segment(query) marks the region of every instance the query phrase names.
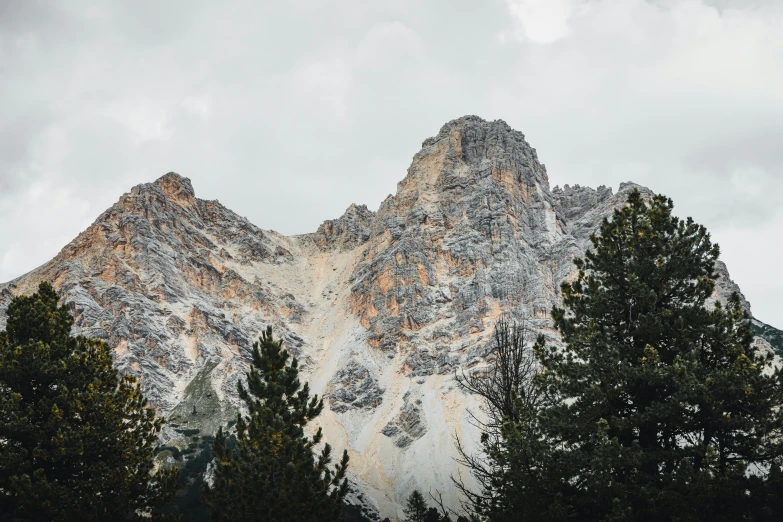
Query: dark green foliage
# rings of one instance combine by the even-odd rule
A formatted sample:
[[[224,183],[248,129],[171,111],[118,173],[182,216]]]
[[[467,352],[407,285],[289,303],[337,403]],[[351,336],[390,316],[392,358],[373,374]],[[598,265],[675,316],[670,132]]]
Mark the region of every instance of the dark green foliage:
[[[172,446],[164,446],[159,449],[159,453],[167,451],[171,453],[173,458],[178,461],[182,456],[186,460],[180,470],[179,479],[179,491],[166,508],[166,513],[176,513],[182,516],[183,520],[190,522],[205,522],[210,520],[209,512],[203,498],[204,478],[208,465],[213,460],[212,445],[215,440],[213,436],[203,436],[198,442],[197,447],[185,453]],[[234,437],[229,437],[226,441],[227,448],[232,449],[236,448],[236,441]]]
[[[205,522],[209,520],[209,514],[202,497],[204,485],[203,479],[209,463],[213,458],[211,445],[206,445],[192,458],[187,460],[180,471],[179,484],[180,490],[168,510],[173,513],[178,513],[186,520],[190,522]]]
[[[777,405],[783,404],[783,388],[780,371],[764,373],[771,361],[754,353],[751,324],[736,295],[724,306],[707,307],[715,286],[714,264],[720,252],[703,227],[671,216],[672,201],[659,195],[648,205],[636,191],[625,206],[604,222],[586,257],[575,261],[579,273],[573,282],[562,284],[563,309],[554,308],[553,317],[566,349],[549,346],[540,337],[534,349],[541,369],[535,380],[546,400],[538,406],[521,409],[519,420],[502,425],[500,443],[484,447],[493,469],[489,500],[476,509],[490,520],[560,520],[719,521],[783,519],[779,501],[783,419]]]
[[[424,522],[446,522],[451,520],[447,515],[442,515],[437,509],[433,507],[429,507],[426,512],[423,518]]]
[[[160,506],[176,491],[176,470],[160,471],[151,476],[157,438],[162,422],[146,404],[136,380],[129,376],[120,377],[113,367],[109,349],[101,340],[70,336],[73,319],[65,306],[58,307],[58,298],[52,286],[43,282],[35,295],[15,298],[8,307],[6,330],[0,333],[0,520],[99,521],[132,519],[137,511],[157,516]]]
[[[199,429],[176,429],[175,431],[186,436],[192,436],[197,435],[201,432],[200,431]]]
[[[342,522],[369,522],[373,519],[368,518],[363,512],[361,506],[354,505],[348,504],[344,504],[341,511],[340,520]]]
[[[331,447],[326,443],[316,460],[313,451],[322,439],[321,429],[311,438],[304,435],[304,427],[322,412],[323,402],[316,396],[311,398],[308,384],[301,385],[298,376],[298,363],[295,357],[288,365],[289,355],[280,341],[274,341],[270,326],[253,347],[252,367],[247,376],[247,389],[240,383],[238,387],[240,397],[247,404],[249,416],[238,415],[236,423],[236,450],[228,449],[222,428],[218,431],[213,448],[215,467],[214,484],[205,489],[205,499],[214,521],[244,521],[261,520],[273,522],[302,521],[338,521],[347,488],[346,473],[349,455],[345,451],[340,463],[331,470]]]
[[[404,522],[425,522],[425,518],[427,513],[427,506],[422,495],[418,490],[415,490],[410,493],[403,511],[406,517]]]
[[[440,497],[435,497],[430,494],[432,498],[438,505],[440,509],[428,506],[423,496],[418,490],[414,490],[408,497],[403,511],[405,516],[404,522],[451,522],[451,519]]]

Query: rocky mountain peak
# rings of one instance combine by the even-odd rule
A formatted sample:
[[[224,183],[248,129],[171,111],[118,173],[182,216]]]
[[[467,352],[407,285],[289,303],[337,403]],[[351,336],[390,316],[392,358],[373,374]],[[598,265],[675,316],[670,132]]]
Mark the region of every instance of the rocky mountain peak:
[[[450,121],[443,125],[436,136],[426,139],[422,145],[422,149],[440,140],[449,136],[455,131],[462,133],[466,133],[468,138],[472,137],[475,138],[487,133],[492,134],[504,134],[513,135],[516,139],[524,141],[525,137],[523,133],[512,128],[503,120],[488,121],[476,115],[466,115]]]
[[[414,157],[406,176],[398,185],[396,195],[385,200],[378,209],[378,221],[385,226],[375,229],[376,234],[383,234],[387,230],[396,238],[402,228],[418,220],[440,223],[448,230],[460,222],[484,235],[494,233],[487,230],[491,221],[502,228],[505,222],[511,227],[505,237],[518,236],[520,218],[524,223],[522,228],[537,227],[542,224],[548,228],[550,233],[557,233],[555,220],[543,216],[540,211],[554,216],[554,200],[550,192],[545,166],[538,161],[536,151],[527,142],[522,133],[514,130],[502,120],[487,121],[475,116],[465,116],[445,124],[437,135],[424,141],[421,149]],[[544,219],[528,220],[526,216],[531,211]]]
[[[548,190],[549,184],[545,166],[539,162],[536,151],[527,142],[523,133],[515,130],[502,120],[488,121],[473,115],[452,120],[443,126],[437,135],[424,141],[421,150],[415,155],[407,176],[398,186],[398,196],[403,199],[410,198],[412,193],[419,194],[434,190],[449,192],[456,188],[465,188],[492,177],[510,188],[515,184],[523,182],[529,185],[539,184]]]
[[[366,205],[351,204],[340,218],[323,222],[311,237],[319,247],[326,249],[335,247],[344,248],[353,248],[365,242],[369,239],[375,215]]]
[[[156,180],[153,185],[160,188],[166,196],[170,200],[185,204],[193,204],[195,198],[195,194],[190,179],[182,176],[174,172],[169,172]]]
[[[464,395],[452,379],[455,371],[484,364],[492,342],[492,328],[501,313],[513,315],[557,343],[550,315],[553,304],[560,304],[559,284],[574,275],[573,258],[584,255],[590,236],[635,187],[650,196],[652,191],[627,182],[615,193],[608,187],[563,186],[550,189],[547,171],[523,135],[505,123],[467,115],[447,123],[421,146],[397,192],[372,213],[365,205],[351,205],[340,218],[324,221],[315,233],[289,237],[261,229],[215,201],[196,199],[190,180],[171,171],[154,182],[135,186],[49,263],[0,287],[0,330],[5,325],[4,310],[14,295],[34,292],[39,281],[51,280],[76,317],[74,332],[107,340],[119,370],[139,376],[146,396],[169,419],[161,437],[165,445],[183,450],[194,442],[182,434],[212,435],[218,425],[234,417],[237,405],[236,385],[247,369],[253,341],[268,324],[300,360],[304,378],[328,404],[319,420],[326,439],[351,453],[351,476],[367,508],[393,518],[412,488],[441,490],[448,505],[459,505],[450,477],[456,473],[452,434],[457,430],[469,441],[477,441],[466,410],[479,411],[474,397]],[[715,299],[723,299],[738,289],[721,262]],[[758,322],[757,331],[783,339],[779,331]]]
[[[634,182],[627,181],[629,182],[621,182],[619,188],[620,191],[633,191],[633,189],[637,189],[641,192],[649,192],[651,191],[647,188]]]

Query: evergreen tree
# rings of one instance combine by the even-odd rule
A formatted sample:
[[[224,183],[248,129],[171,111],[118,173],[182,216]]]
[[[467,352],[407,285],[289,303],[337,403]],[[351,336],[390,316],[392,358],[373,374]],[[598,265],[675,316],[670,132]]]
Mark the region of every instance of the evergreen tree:
[[[329,466],[332,457],[330,444],[325,444],[316,460],[313,451],[322,438],[321,428],[311,439],[304,434],[304,427],[322,412],[324,402],[316,396],[311,397],[308,384],[301,385],[298,376],[298,363],[295,357],[288,365],[289,353],[282,348],[282,342],[273,340],[271,326],[253,346],[252,365],[247,375],[247,389],[240,382],[238,386],[239,395],[247,406],[248,416],[238,415],[236,427],[236,450],[228,450],[226,436],[221,427],[216,437],[213,449],[215,460],[213,484],[205,488],[205,496],[212,518],[217,521],[260,521],[281,522],[338,521],[348,484],[345,478],[348,462],[347,450],[343,454],[341,462],[332,470]]]
[[[403,509],[403,511],[406,517],[404,522],[426,522],[427,510],[428,512],[427,505],[422,494],[417,490],[413,490],[410,494]],[[434,512],[437,516],[437,511]]]
[[[109,349],[101,340],[70,336],[73,319],[65,305],[58,308],[58,297],[51,285],[42,282],[36,294],[14,298],[8,307],[6,330],[0,333],[0,520],[29,521],[89,521],[128,520],[142,514],[155,517],[159,508],[176,490],[176,470],[154,472],[153,458],[162,421],[147,407],[137,382],[130,376],[119,377],[113,366]]]
[[[566,347],[547,346],[542,336],[534,346],[541,370],[536,379],[548,401],[514,421],[504,423],[502,443],[487,450],[494,465],[494,500],[484,505],[481,512],[491,520],[523,520],[513,513],[539,511],[538,520],[626,520],[630,521],[773,520],[783,516],[773,498],[780,483],[783,388],[780,370],[772,371],[770,360],[754,352],[750,321],[736,294],[725,305],[708,306],[715,289],[714,265],[720,252],[703,226],[671,216],[672,201],[659,195],[648,204],[637,190],[592,239],[593,249],[575,263],[579,273],[573,282],[562,284],[563,308],[553,309],[553,319]]]
[[[450,522],[450,518],[448,514],[444,514],[440,512],[434,507],[429,507],[426,511],[423,520],[426,522]]]

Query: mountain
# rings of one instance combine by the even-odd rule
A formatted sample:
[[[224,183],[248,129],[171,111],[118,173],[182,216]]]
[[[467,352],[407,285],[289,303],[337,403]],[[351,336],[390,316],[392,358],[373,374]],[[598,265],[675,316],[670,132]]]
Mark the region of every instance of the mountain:
[[[458,503],[450,477],[456,470],[453,434],[471,444],[478,442],[466,411],[478,411],[479,403],[457,389],[453,372],[481,364],[491,345],[492,326],[502,313],[511,314],[557,342],[549,312],[559,300],[559,283],[574,275],[572,259],[583,254],[600,223],[636,189],[651,197],[650,190],[631,183],[622,184],[616,194],[611,188],[551,187],[546,170],[522,134],[501,121],[488,122],[472,115],[446,123],[435,137],[425,140],[398,188],[374,211],[352,204],[340,218],[326,221],[312,234],[288,237],[258,227],[216,202],[198,199],[189,180],[174,173],[131,189],[51,261],[24,276],[0,286],[0,307],[3,311],[13,295],[34,292],[40,280],[52,281],[76,317],[75,333],[102,338],[112,346],[119,369],[140,376],[145,395],[171,420],[162,436],[172,459],[193,456],[220,424],[232,419],[237,405],[236,385],[248,366],[253,339],[269,324],[301,362],[305,378],[328,405],[318,422],[335,449],[349,448],[355,501],[370,515],[394,516],[412,488],[443,491],[446,503]],[[758,348],[780,350],[783,333],[756,320]],[[737,288],[721,262],[715,299],[725,300]]]

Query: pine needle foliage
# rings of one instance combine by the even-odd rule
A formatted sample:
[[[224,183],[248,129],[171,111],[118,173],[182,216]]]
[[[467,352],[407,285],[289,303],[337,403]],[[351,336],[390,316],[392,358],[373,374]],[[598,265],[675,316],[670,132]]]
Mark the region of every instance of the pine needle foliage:
[[[162,422],[147,404],[135,379],[130,376],[119,377],[113,366],[109,349],[102,340],[70,336],[73,319],[66,306],[58,306],[58,296],[50,284],[43,282],[34,295],[15,297],[7,309],[6,331],[0,332],[0,520],[29,521],[97,521],[159,518],[159,507],[176,492],[176,470],[159,470],[153,474],[157,438]]]
[[[417,490],[413,490],[409,495],[406,501],[406,505],[403,509],[405,516],[404,522],[425,522],[425,518],[427,514],[428,507],[422,494]]]
[[[331,446],[326,442],[316,459],[314,449],[323,440],[320,427],[313,437],[305,436],[304,427],[321,413],[324,402],[315,395],[311,397],[308,383],[301,384],[298,375],[298,363],[295,356],[288,365],[290,354],[282,348],[282,341],[273,339],[272,330],[269,326],[253,347],[252,364],[247,376],[247,388],[239,382],[238,393],[247,406],[248,415],[238,414],[236,426],[236,449],[231,451],[227,445],[227,435],[222,428],[218,431],[213,448],[215,459],[213,484],[205,487],[205,498],[213,520],[223,522],[243,521],[300,522],[338,520],[348,485],[345,478],[349,456],[345,450],[339,464],[331,468]]]
[[[661,195],[648,200],[635,190],[624,205],[603,223],[584,259],[576,259],[576,279],[562,285],[563,307],[554,307],[552,315],[565,347],[548,345],[541,336],[533,348],[540,369],[534,379],[544,402],[520,410],[518,420],[506,420],[499,443],[485,446],[493,473],[486,501],[475,509],[488,520],[673,521],[783,520],[780,509],[783,421],[783,386],[780,371],[773,368],[771,355],[756,353],[749,317],[734,294],[725,305],[713,303],[719,249],[702,225],[672,217],[673,202]]]

